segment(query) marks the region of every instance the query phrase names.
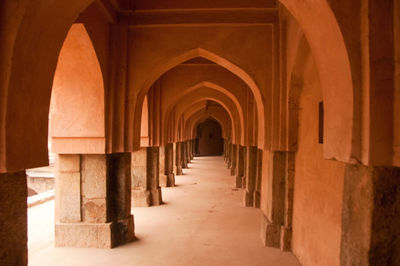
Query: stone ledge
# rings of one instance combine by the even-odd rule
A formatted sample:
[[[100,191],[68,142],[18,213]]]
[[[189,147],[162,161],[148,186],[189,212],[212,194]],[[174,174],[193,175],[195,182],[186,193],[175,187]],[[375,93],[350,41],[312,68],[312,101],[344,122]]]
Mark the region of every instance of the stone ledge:
[[[37,194],[38,195],[31,196],[27,198],[27,202],[28,208],[38,205],[51,200],[54,200],[55,196],[55,191],[54,189],[46,192]]]

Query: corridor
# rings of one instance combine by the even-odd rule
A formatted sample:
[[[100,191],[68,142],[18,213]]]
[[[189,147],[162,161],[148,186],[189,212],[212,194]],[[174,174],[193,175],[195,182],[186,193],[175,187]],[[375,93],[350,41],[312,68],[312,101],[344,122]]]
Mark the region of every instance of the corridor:
[[[133,208],[132,212],[135,219],[135,229],[137,240],[131,243],[112,249],[60,248],[54,248],[54,201],[49,202],[29,209],[28,213],[29,225],[28,229],[29,265],[79,265],[83,266],[96,265],[174,265],[239,265],[254,266],[259,265],[284,266],[299,265],[294,255],[288,252],[281,252],[277,249],[265,247],[261,243],[259,235],[260,217],[260,209],[242,207],[243,190],[235,188],[235,177],[230,176],[222,157],[195,157],[188,169],[184,169],[184,175],[176,177],[176,187],[163,188],[164,205],[147,208]]]

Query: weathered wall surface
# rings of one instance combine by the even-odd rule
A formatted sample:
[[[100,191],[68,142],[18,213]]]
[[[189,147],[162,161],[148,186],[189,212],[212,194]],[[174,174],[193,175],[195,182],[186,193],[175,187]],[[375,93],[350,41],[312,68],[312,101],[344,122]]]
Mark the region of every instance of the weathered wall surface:
[[[314,63],[310,59],[305,69],[304,84],[300,99],[298,152],[296,153],[294,199],[293,228],[293,251],[303,265],[333,266],[339,264],[341,232],[341,222],[344,164],[335,161],[323,159],[323,145],[318,143],[318,106],[322,98],[318,74]]]
[[[26,176],[25,171],[13,173],[0,174],[0,265],[27,265],[28,254],[27,249],[27,193]]]

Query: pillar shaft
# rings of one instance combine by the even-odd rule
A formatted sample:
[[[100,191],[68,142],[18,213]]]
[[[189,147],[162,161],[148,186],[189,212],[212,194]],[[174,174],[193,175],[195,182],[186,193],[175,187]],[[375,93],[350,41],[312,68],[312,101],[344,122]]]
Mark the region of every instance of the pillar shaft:
[[[121,154],[77,155],[79,154],[58,155],[56,183],[55,246],[110,248],[128,242],[134,239],[134,230],[133,217],[130,213],[131,204],[130,153],[119,153]]]
[[[166,147],[164,146],[160,146],[159,149],[159,183],[160,187],[167,187],[167,183],[166,162],[167,157],[166,152]]]
[[[174,169],[174,162],[173,158],[174,156],[173,149],[173,145],[172,143],[168,143],[165,147],[165,181],[164,181],[161,183],[162,178],[160,176],[160,186],[171,187],[175,186],[175,177],[173,169]]]
[[[256,208],[260,208],[261,190],[262,172],[262,150],[258,149],[257,152],[257,157],[256,182],[256,186],[254,194],[254,207]]]
[[[231,165],[231,157],[232,145],[229,141],[228,143],[227,146],[227,168],[230,169]]]
[[[245,147],[239,145],[237,155],[237,167],[236,184],[236,188],[242,188],[243,186],[242,187],[244,177],[245,165]]]
[[[173,169],[173,173],[176,174],[177,174],[177,162],[176,164],[177,160],[176,156],[177,148],[177,143],[172,143],[172,153],[173,159],[172,157]]]
[[[154,205],[158,205],[162,204],[161,189],[159,185],[159,147],[148,147],[146,148],[142,148],[138,151],[132,153],[132,199],[134,207],[146,207]]]
[[[227,148],[226,141],[227,143],[226,139],[223,139],[223,156],[225,163],[227,159]]]
[[[231,157],[231,163],[230,174],[231,176],[235,176],[236,174],[237,166],[237,158],[238,146],[240,145],[232,144]]]
[[[190,141],[190,157],[192,161],[194,158],[194,139],[193,139],[191,140]]]
[[[186,153],[187,163],[191,163],[191,154],[190,150],[191,144],[190,140],[187,140],[186,143]]]
[[[27,241],[27,181],[25,171],[10,173],[4,173],[0,174],[0,261],[2,265],[27,265],[28,258]]]
[[[270,153],[270,162],[268,174],[268,178],[266,178],[267,186],[266,184],[267,189],[266,193],[271,196],[267,198],[268,202],[265,204],[269,206],[267,213],[262,215],[261,230],[261,237],[263,242],[266,246],[279,247],[283,250],[291,250],[291,244],[292,221],[293,203],[294,153],[288,152],[275,151]]]
[[[182,142],[181,143],[181,156],[182,164],[182,168],[188,168],[187,161],[187,150],[186,146],[187,146],[185,141],[184,141]]]
[[[182,169],[182,142],[177,142],[176,145],[175,158],[177,159],[175,160],[176,166],[176,175],[181,175],[183,174]]]
[[[256,185],[257,165],[257,147],[251,146],[247,146],[246,149],[246,162],[245,166],[246,166],[245,170],[246,180],[246,188],[244,192],[244,206],[254,206],[254,193],[256,189]]]
[[[342,225],[341,256],[340,257],[341,265],[399,265],[400,261],[400,242],[399,238],[400,234],[400,168],[388,167],[368,167],[357,165],[346,165],[343,196]]]

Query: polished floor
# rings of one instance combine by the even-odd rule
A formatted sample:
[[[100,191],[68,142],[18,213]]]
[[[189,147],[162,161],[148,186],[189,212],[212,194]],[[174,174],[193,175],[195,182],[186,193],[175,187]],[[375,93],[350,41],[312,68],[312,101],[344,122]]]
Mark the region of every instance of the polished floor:
[[[28,233],[29,265],[78,265],[82,266],[97,265],[138,265],[142,266],[153,265],[171,266],[198,265],[212,266],[217,265],[235,265],[252,266],[260,265],[285,266],[300,265],[293,254],[276,249],[263,247],[259,237],[260,209],[242,207],[243,191],[234,189],[234,177],[229,176],[222,157],[197,157],[189,165],[189,169],[184,169],[184,175],[176,177],[177,188],[163,188],[163,198],[165,205],[147,208],[132,208],[135,220],[136,241],[113,249],[104,250],[80,248],[54,248],[54,200],[32,208],[28,210],[29,220]]]

